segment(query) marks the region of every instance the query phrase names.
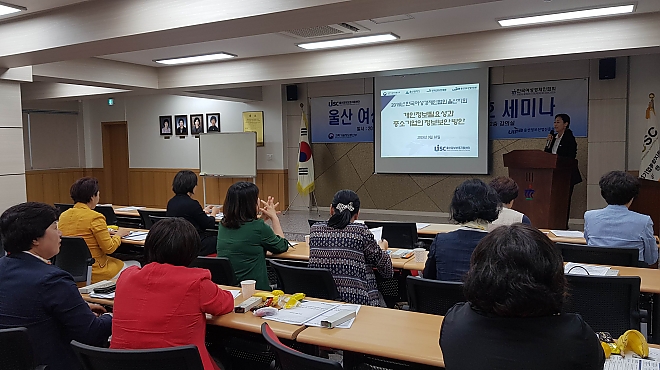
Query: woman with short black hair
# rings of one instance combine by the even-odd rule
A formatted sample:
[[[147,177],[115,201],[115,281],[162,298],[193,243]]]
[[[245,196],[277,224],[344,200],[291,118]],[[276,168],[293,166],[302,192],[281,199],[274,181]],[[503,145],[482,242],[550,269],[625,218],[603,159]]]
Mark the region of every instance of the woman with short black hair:
[[[128,266],[139,265],[138,261],[122,261],[109,255],[117,250],[121,243],[121,238],[129,234],[128,230],[122,229],[115,231],[109,231],[104,214],[94,211],[100,199],[99,185],[97,178],[85,177],[74,182],[70,189],[70,196],[75,203],[73,207],[62,213],[59,219],[59,228],[64,236],[78,236],[84,239],[95,261],[92,267],[92,282],[114,279]]]
[[[504,176],[493,178],[489,184],[497,193],[502,204],[502,207],[497,219],[489,226],[491,230],[497,226],[506,225],[517,223],[531,224],[530,219],[522,213],[512,209],[515,200],[518,196],[519,190],[517,183],[512,178]]]
[[[228,189],[223,206],[223,217],[218,230],[217,249],[217,256],[229,258],[238,280],[256,280],[256,288],[262,290],[271,290],[267,274],[265,256],[267,251],[276,254],[287,251],[289,244],[285,238],[278,218],[276,207],[280,204],[274,202],[274,198],[270,196],[264,201],[259,199],[259,189],[255,184],[248,182],[237,182]],[[272,221],[272,228],[265,223],[266,219]],[[260,210],[262,217],[257,217]]]
[[[326,222],[321,222],[311,225],[309,247],[310,248],[309,267],[329,269],[334,279],[342,301],[349,303],[376,306],[385,306],[384,300],[378,289],[374,272],[375,267],[383,278],[390,278],[394,275],[391,258],[385,251],[388,246],[387,240],[376,241],[370,230],[363,223],[355,223],[359,215],[360,205],[360,200],[357,194],[350,190],[340,190],[335,195],[332,202],[330,212],[330,219]]]
[[[423,274],[425,278],[447,281],[461,281],[469,266],[470,257],[477,244],[486,234],[490,223],[497,219],[501,206],[498,194],[489,186],[479,179],[471,179],[465,181],[455,189],[450,206],[451,219],[460,224],[461,228],[451,232],[437,234],[430,248]]]
[[[84,302],[71,275],[67,272],[50,264],[50,259],[59,253],[61,232],[57,228],[57,209],[44,203],[29,202],[10,207],[0,217],[0,230],[3,245],[9,255],[0,259],[0,329],[19,327],[27,327],[36,362],[40,365],[48,365],[48,369],[57,370],[82,369],[69,343],[74,340],[90,345],[101,346],[107,339],[111,332],[112,317],[108,315],[96,316],[105,312],[102,306],[88,304]]]
[[[206,230],[216,229],[215,217],[220,211],[220,207],[208,205],[203,209],[198,201],[192,198],[199,182],[196,174],[189,170],[183,170],[178,172],[174,178],[172,185],[172,189],[175,194],[168,202],[167,207],[166,216],[171,217],[182,217],[191,223],[195,228],[200,236],[201,244],[201,248],[197,255],[204,256],[215,253],[216,249],[216,238],[215,234]]]
[[[447,370],[484,369],[603,369],[604,354],[601,346],[593,331],[578,314],[561,313],[566,295],[566,284],[561,253],[543,233],[529,225],[515,224],[498,227],[480,241],[471,257],[471,265],[465,280],[464,292],[467,303],[459,303],[448,311],[442,323],[440,343]]]
[[[206,349],[205,343],[206,313],[216,316],[231,312],[235,304],[231,293],[223,290],[211,281],[211,274],[207,269],[187,268],[195,258],[200,247],[200,240],[194,227],[187,221],[182,218],[172,218],[159,221],[153,225],[145,241],[145,255],[147,263],[143,268],[133,267],[126,269],[118,279],[114,307],[113,335],[111,341],[111,348],[120,349],[146,349],[190,345],[197,345],[205,370],[215,370],[219,369]]]

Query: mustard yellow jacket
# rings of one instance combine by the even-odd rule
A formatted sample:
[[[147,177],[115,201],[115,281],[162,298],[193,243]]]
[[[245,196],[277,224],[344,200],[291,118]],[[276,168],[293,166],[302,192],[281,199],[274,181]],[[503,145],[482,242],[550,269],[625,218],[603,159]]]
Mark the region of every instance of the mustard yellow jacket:
[[[76,203],[74,207],[62,213],[59,219],[58,227],[61,231],[63,236],[78,236],[84,239],[95,261],[92,267],[92,283],[113,278],[123,268],[124,264],[121,260],[106,255],[112,253],[118,248],[121,243],[121,238],[118,236],[111,236],[108,230],[105,216],[89,208],[86,204],[80,203]]]

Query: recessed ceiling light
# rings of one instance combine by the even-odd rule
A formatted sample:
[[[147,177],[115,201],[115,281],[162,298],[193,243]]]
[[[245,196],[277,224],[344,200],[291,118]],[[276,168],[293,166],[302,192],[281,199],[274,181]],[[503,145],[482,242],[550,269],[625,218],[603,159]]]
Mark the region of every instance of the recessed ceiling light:
[[[27,8],[15,5],[3,3],[0,3],[0,16],[1,16],[18,12],[27,10]]]
[[[238,56],[236,55],[222,52],[220,53],[208,54],[202,55],[181,57],[177,58],[164,59],[154,60],[154,62],[167,65],[172,65],[185,64],[196,63],[228,59],[233,58]]]
[[[616,6],[603,8],[582,10],[535,16],[507,19],[498,21],[502,27],[507,27],[543,23],[565,21],[578,19],[598,17],[630,13],[634,11],[634,5],[624,5],[620,6]]]
[[[317,42],[298,44],[298,46],[304,49],[310,50],[341,47],[359,45],[391,41],[399,39],[397,35],[391,33],[385,34],[373,35],[350,38]]]

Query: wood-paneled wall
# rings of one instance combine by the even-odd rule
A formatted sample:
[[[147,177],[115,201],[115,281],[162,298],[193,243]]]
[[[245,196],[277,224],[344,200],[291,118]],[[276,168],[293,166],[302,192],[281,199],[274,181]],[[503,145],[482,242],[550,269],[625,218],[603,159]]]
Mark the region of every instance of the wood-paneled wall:
[[[104,200],[103,195],[104,172],[103,168],[74,168],[72,169],[61,169],[30,171],[26,171],[27,195],[28,200],[49,203],[71,203],[69,189],[72,183],[77,179],[84,176],[93,176],[99,179],[102,204]],[[129,195],[130,205],[160,208],[165,208],[168,200],[173,196],[171,188],[172,182],[179,169],[129,168]],[[256,184],[259,188],[261,197],[273,196],[280,204],[279,209],[284,210],[288,205],[288,190],[287,169],[282,170],[257,170]],[[250,181],[250,179],[236,178],[206,178],[207,189],[206,198],[208,204],[222,204],[228,187],[236,181]],[[200,177],[198,190],[194,197],[203,204],[204,194],[202,185],[203,181]],[[191,170],[197,173],[199,170]]]
[[[26,182],[27,200],[51,204],[58,203],[73,203],[69,194],[70,188],[74,181],[85,176],[96,177],[99,181],[99,190],[101,194],[101,201],[103,201],[104,187],[104,174],[102,168],[67,168],[63,169],[35,170],[25,172]]]

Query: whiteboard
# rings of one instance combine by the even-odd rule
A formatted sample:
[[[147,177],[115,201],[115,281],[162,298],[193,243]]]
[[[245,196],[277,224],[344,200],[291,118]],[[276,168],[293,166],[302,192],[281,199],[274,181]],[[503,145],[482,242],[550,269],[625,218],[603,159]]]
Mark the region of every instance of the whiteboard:
[[[235,133],[214,133],[200,134],[199,145],[200,167],[200,176],[206,176],[247,177],[256,177],[257,173],[256,132],[237,132]]]

